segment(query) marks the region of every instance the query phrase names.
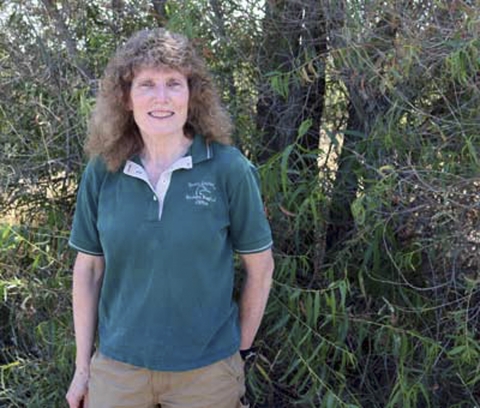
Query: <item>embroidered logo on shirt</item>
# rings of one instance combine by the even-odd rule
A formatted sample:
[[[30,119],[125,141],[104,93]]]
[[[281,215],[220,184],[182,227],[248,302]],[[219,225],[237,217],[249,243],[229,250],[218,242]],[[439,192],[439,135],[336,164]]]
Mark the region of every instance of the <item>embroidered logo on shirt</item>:
[[[188,183],[188,188],[189,190],[186,196],[186,200],[193,201],[197,205],[208,206],[212,203],[216,202],[215,192],[216,188],[215,184],[211,182],[201,181],[200,182]]]

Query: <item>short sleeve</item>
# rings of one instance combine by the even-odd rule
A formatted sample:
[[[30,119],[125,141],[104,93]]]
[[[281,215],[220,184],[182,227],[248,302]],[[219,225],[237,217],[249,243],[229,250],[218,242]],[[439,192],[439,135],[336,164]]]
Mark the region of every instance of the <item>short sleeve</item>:
[[[69,241],[69,245],[76,250],[87,254],[100,256],[104,254],[100,241],[97,226],[97,221],[99,194],[101,185],[106,172],[105,166],[100,158],[90,160],[82,176],[79,188],[77,195],[77,199],[72,228]]]
[[[242,157],[241,167],[237,173],[236,181],[231,186],[229,194],[230,233],[234,250],[239,253],[254,253],[263,251],[271,247],[273,243],[270,227],[267,219],[263,202],[261,197],[259,176],[257,170],[246,158]]]

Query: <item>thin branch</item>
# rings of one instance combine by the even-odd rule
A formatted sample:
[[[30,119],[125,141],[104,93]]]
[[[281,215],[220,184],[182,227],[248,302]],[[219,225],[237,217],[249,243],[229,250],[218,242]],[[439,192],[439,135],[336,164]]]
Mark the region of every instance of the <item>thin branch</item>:
[[[73,60],[73,64],[84,77],[89,80],[93,80],[93,75],[85,64],[81,60],[78,54],[77,43],[75,39],[69,30],[60,11],[56,7],[52,0],[41,0],[49,16],[52,20],[58,33],[63,40],[65,44],[68,56]]]

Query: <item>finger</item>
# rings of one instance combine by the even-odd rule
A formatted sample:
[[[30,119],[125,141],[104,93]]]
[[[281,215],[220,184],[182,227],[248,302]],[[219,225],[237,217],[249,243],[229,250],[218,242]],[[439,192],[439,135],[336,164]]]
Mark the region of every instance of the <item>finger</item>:
[[[68,396],[67,395],[67,399],[66,397],[69,407],[70,408],[80,408],[78,401]]]
[[[69,405],[69,408],[82,408],[83,394],[84,393],[79,393],[78,390],[74,389],[70,389],[67,394],[66,397],[67,400]]]

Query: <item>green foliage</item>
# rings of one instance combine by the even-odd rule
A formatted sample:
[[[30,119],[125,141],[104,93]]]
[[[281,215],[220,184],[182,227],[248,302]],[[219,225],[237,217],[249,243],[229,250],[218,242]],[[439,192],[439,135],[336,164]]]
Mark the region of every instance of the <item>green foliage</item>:
[[[299,166],[298,161],[307,154],[299,145],[290,145],[261,168],[269,214],[276,237],[276,277],[271,300],[261,336],[264,355],[257,359],[254,372],[250,372],[249,384],[259,406],[281,406],[291,400],[303,406],[365,407],[382,406],[395,407],[452,406],[459,400],[476,403],[475,389],[478,385],[478,342],[473,335],[475,324],[473,298],[478,298],[478,282],[470,280],[462,289],[462,279],[453,281],[446,264],[449,256],[439,257],[439,253],[452,249],[452,236],[444,240],[443,236],[461,226],[445,228],[445,221],[438,219],[439,204],[429,203],[433,213],[423,215],[433,221],[430,231],[412,232],[416,238],[407,242],[402,221],[410,211],[397,201],[400,193],[413,207],[419,204],[413,200],[431,199],[418,186],[407,196],[407,170],[396,171],[392,165],[379,168],[375,183],[369,183],[353,203],[357,232],[329,264],[325,264],[320,273],[315,270],[314,258],[321,253],[314,251],[319,242],[312,239],[310,247],[303,247],[299,234],[311,234],[321,241],[321,234],[328,208],[327,185],[319,184],[315,169]],[[442,181],[449,191],[438,188],[436,193],[453,198],[453,179]],[[443,266],[443,272],[426,269],[425,259],[429,260],[432,268]],[[457,220],[458,215],[451,214],[449,221]],[[448,211],[459,211],[458,207]]]
[[[0,311],[1,366],[0,377],[1,388],[0,397],[0,405],[11,407],[26,407],[63,406],[63,392],[58,392],[67,386],[72,368],[74,349],[69,296],[71,283],[69,267],[72,260],[67,251],[65,231],[54,232],[58,225],[52,224],[52,229],[48,228],[36,229],[32,227],[24,228],[2,225],[0,229],[0,252],[2,271],[0,279],[0,293],[2,300]]]

